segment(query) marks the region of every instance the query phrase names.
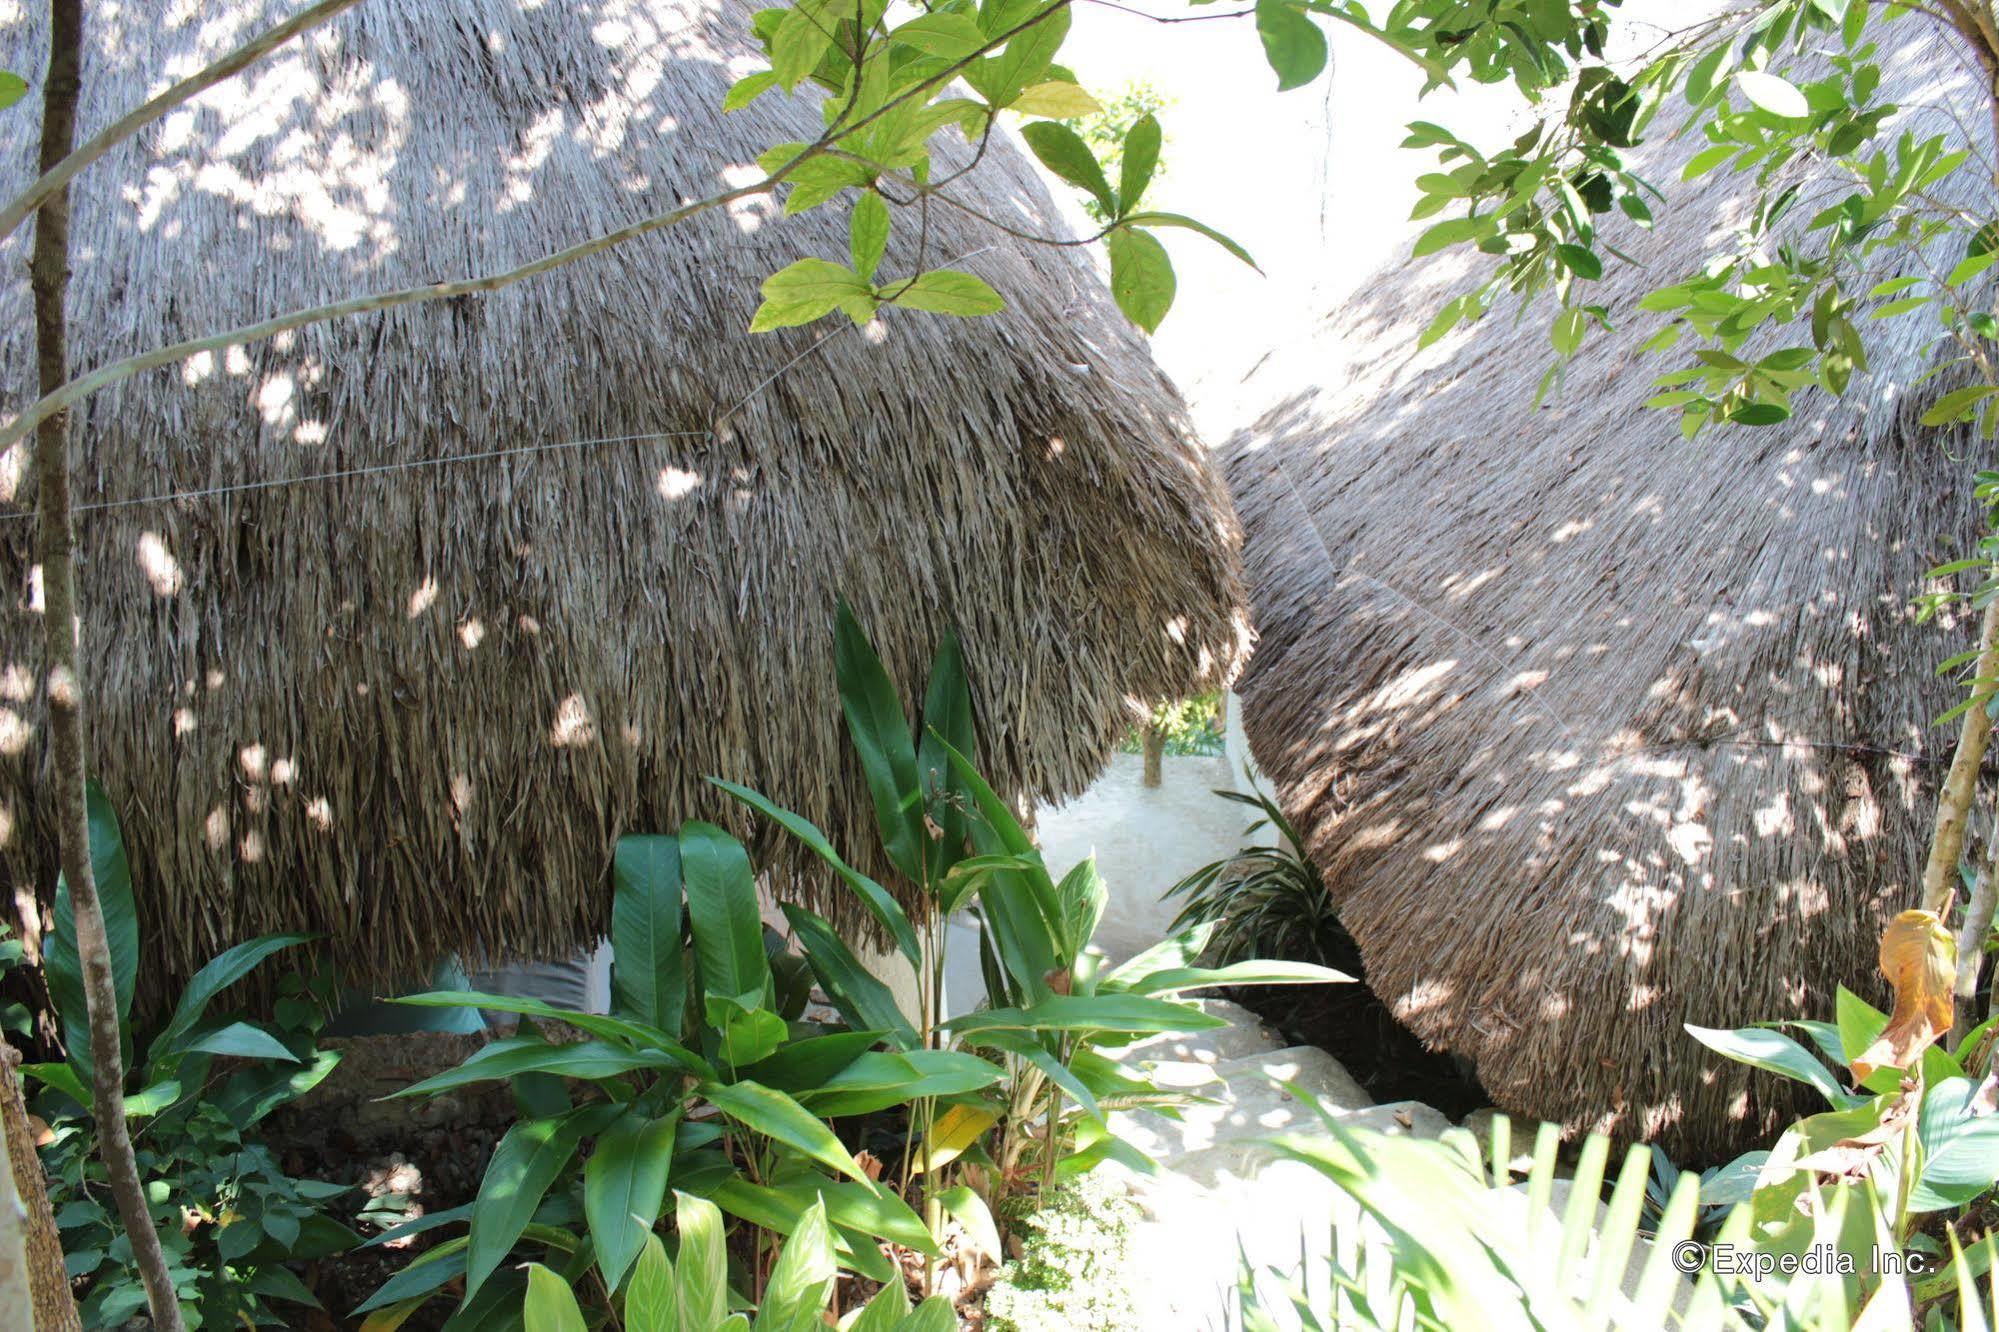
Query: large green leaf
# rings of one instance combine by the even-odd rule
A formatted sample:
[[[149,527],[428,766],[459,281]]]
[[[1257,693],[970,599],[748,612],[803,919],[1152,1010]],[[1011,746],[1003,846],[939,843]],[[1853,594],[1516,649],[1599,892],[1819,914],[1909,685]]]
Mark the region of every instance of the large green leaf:
[[[554,1271],[539,1263],[527,1264],[527,1287],[523,1311],[526,1332],[588,1332],[578,1303],[568,1281]]]
[[[1022,126],[1020,132],[1037,158],[1052,172],[1069,183],[1087,191],[1107,214],[1117,211],[1117,200],[1100,164],[1086,141],[1074,129],[1057,121],[1038,121]]]
[[[763,1060],[741,1069],[741,1074],[767,1086],[791,1093],[818,1088],[883,1040],[883,1033],[877,1030],[842,1031],[790,1041]]]
[[[1960,1206],[1991,1190],[1999,1179],[1999,1116],[1973,1114],[1971,1105],[1975,1089],[1969,1078],[1954,1078],[1926,1089],[1917,1127],[1923,1150],[1920,1177],[1911,1193],[1909,1205],[1912,1212],[1935,1211]]]
[[[830,1231],[823,1205],[816,1201],[807,1209],[785,1243],[771,1272],[754,1325],[756,1332],[810,1332],[823,1327],[822,1315],[827,1308],[838,1273]]]
[[[239,944],[221,953],[200,969],[189,982],[171,1018],[149,1047],[149,1058],[158,1059],[179,1049],[182,1041],[195,1027],[216,995],[247,974],[266,958],[279,951],[311,940],[314,935],[296,933],[268,935]]]
[[[426,1251],[392,1276],[370,1296],[352,1311],[358,1315],[430,1294],[464,1273],[466,1269],[466,1251],[469,1241],[465,1236],[444,1242]]]
[[[1835,1107],[1847,1105],[1850,1099],[1833,1079],[1822,1063],[1795,1040],[1776,1031],[1760,1028],[1712,1029],[1686,1024],[1685,1030],[1706,1046],[1731,1059],[1814,1087]]]
[[[1037,1000],[1050,994],[1047,975],[1058,968],[1060,914],[1053,883],[1042,866],[1038,851],[1005,802],[994,792],[964,754],[948,742],[940,742],[949,761],[974,802],[977,816],[970,823],[971,840],[982,855],[1023,857],[1031,867],[1017,871],[996,870],[981,895],[986,925],[1003,964],[1024,994]]]
[[[971,800],[951,765],[944,748],[946,744],[969,756],[977,750],[971,699],[961,646],[955,632],[945,632],[933,659],[923,707],[922,724],[917,750],[917,777],[931,818],[943,834],[929,843],[933,850],[928,881],[935,885],[941,880],[944,870],[966,853],[967,831],[965,811]]]
[[[745,848],[721,828],[701,821],[689,821],[680,831],[680,861],[702,990],[732,996],[754,991],[769,996],[772,986],[753,871]]]
[[[572,1157],[581,1138],[601,1131],[624,1108],[619,1105],[598,1103],[557,1118],[520,1122],[513,1125],[496,1145],[472,1207],[466,1265],[465,1299],[469,1300],[515,1246],[550,1188]]]
[[[612,984],[615,1008],[673,1035],[681,1031],[686,991],[682,929],[682,891],[678,839],[663,835],[629,835],[619,838],[614,853],[614,895],[611,932],[613,952]]]
[[[1313,81],[1328,63],[1328,45],[1324,34],[1297,0],[1258,0],[1255,9],[1255,23],[1269,64],[1278,77],[1278,91],[1297,88]]]
[[[904,1319],[910,1313],[906,1285],[897,1280],[885,1286],[872,1297],[859,1315],[844,1332],[905,1332]],[[952,1324],[946,1324],[951,1332],[957,1332]],[[954,1325],[956,1320],[954,1311],[952,1315]]]
[[[1121,988],[1126,992],[1137,995],[1156,995],[1223,986],[1352,982],[1355,978],[1336,970],[1310,963],[1263,960],[1250,960],[1218,968],[1186,967],[1165,968],[1140,977]]]
[[[1056,897],[1060,913],[1061,936],[1064,946],[1062,956],[1067,959],[1079,958],[1092,939],[1108,903],[1108,890],[1091,856],[1081,861],[1068,872],[1056,887]]]
[[[674,1270],[657,1235],[648,1232],[634,1268],[630,1284],[627,1289],[624,1311],[624,1332],[680,1332],[681,1327]]]
[[[996,1028],[972,1033],[963,1037],[974,1046],[998,1049],[1017,1056],[1042,1073],[1048,1080],[1068,1094],[1094,1121],[1103,1122],[1104,1115],[1097,1098],[1089,1086],[1053,1052],[1044,1046],[1030,1031]]]
[[[838,1227],[877,1239],[886,1239],[920,1253],[937,1256],[942,1254],[919,1215],[891,1189],[875,1190],[808,1172],[771,1184],[755,1184],[737,1175],[719,1183],[713,1190],[714,1201],[730,1213],[774,1234],[790,1234],[808,1207],[823,1205],[828,1216]]]
[[[699,1076],[713,1076],[714,1070],[702,1057],[686,1049],[666,1033],[643,1022],[559,1008],[544,1001],[523,996],[499,995],[475,991],[441,991],[401,997],[393,1002],[420,1007],[471,1007],[512,1013],[569,1024],[619,1048],[640,1052],[655,1051],[665,1054],[672,1063]],[[480,1053],[494,1049],[488,1045]]]
[[[190,1053],[201,1052],[249,1059],[271,1059],[293,1063],[300,1062],[295,1054],[267,1031],[248,1022],[231,1022],[213,1030],[198,1033],[185,1042],[184,1049]]]
[[[1119,307],[1131,321],[1148,332],[1156,331],[1175,300],[1178,282],[1169,254],[1153,234],[1128,223],[1109,233],[1104,242],[1110,260],[1112,293]]]
[[[921,880],[923,850],[927,837],[922,823],[923,807],[909,725],[893,683],[844,597],[837,608],[835,643],[836,667],[843,714],[874,805],[881,842],[892,863],[911,880]]]
[[[509,1079],[526,1072],[545,1072],[564,1077],[598,1079],[667,1064],[661,1056],[619,1048],[596,1040],[554,1046],[536,1038],[517,1037],[484,1046],[461,1064],[389,1095],[396,1097],[430,1094],[477,1082]]]
[[[666,1191],[678,1115],[648,1119],[642,1114],[628,1113],[599,1137],[584,1167],[584,1211],[606,1289],[615,1291],[626,1269],[637,1257],[659,1215]]]
[[[676,1229],[680,1244],[674,1275],[682,1329],[705,1329],[719,1327],[727,1316],[727,1261],[721,1213],[713,1202],[676,1190]]]
[[[890,894],[873,879],[848,865],[818,828],[802,817],[777,805],[752,789],[720,779],[710,778],[712,784],[779,823],[828,864],[860,897],[871,914],[894,938],[901,953],[915,966],[921,966],[920,947],[913,928],[906,915]]]
[[[139,958],[139,930],[128,859],[115,809],[103,789],[93,780],[86,785],[88,836],[92,875],[104,921],[120,1024],[130,1013]],[[67,1053],[88,1086],[92,1063],[84,977],[77,948],[74,909],[67,881],[59,875],[54,908],[54,927],[45,958],[46,981],[62,1022]]]
[[[868,1113],[921,1098],[964,1094],[992,1085],[1003,1077],[1002,1071],[981,1058],[958,1051],[916,1050],[904,1053],[878,1051],[862,1055],[817,1088],[799,1093],[799,1100],[815,1113],[828,1118]]]
[[[828,921],[805,908],[787,902],[780,907],[804,949],[812,971],[840,1015],[854,1028],[887,1032],[890,1041],[907,1049],[921,1044],[911,1021],[901,1012],[891,990],[863,966]]]
[[[831,1167],[873,1188],[866,1175],[827,1125],[786,1094],[747,1080],[731,1084],[703,1083],[700,1091],[714,1106],[749,1129]]]
[[[961,1035],[998,1030],[1037,1031],[1100,1031],[1126,1034],[1183,1033],[1227,1026],[1226,1019],[1209,1015],[1187,1004],[1125,994],[1087,996],[1058,994],[1024,1009],[983,1010],[949,1020],[945,1025]]]

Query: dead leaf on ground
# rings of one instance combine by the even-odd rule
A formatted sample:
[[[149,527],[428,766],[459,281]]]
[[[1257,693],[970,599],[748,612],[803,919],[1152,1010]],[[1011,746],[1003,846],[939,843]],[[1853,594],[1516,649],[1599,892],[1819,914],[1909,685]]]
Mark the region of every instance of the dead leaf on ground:
[[[1850,1062],[1856,1078],[1863,1081],[1879,1068],[1910,1069],[1928,1046],[1949,1031],[1954,1017],[1955,942],[1935,912],[1913,909],[1899,913],[1884,930],[1879,947],[1879,967],[1894,988],[1894,1007],[1888,1024],[1874,1043]]]

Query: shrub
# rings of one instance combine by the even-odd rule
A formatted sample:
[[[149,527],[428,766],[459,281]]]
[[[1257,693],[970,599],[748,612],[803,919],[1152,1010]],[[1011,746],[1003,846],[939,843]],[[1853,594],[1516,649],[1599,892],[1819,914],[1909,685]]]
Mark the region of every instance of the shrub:
[[[1068,1181],[1041,1196],[1036,1209],[1016,1223],[1023,1240],[1020,1256],[1005,1266],[987,1295],[986,1316],[990,1332],[1142,1332],[1132,1293],[1139,1286],[1131,1255],[1132,1232],[1139,1218],[1139,1206],[1108,1172],[1091,1172]]]

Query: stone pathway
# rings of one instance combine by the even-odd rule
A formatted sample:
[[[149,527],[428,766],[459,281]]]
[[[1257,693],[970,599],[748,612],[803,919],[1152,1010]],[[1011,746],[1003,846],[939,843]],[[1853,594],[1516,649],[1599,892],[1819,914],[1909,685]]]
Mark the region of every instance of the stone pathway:
[[[1136,1289],[1142,1326],[1200,1331],[1235,1328],[1233,1295],[1242,1263],[1322,1278],[1334,1223],[1356,1224],[1353,1206],[1327,1179],[1300,1163],[1276,1159],[1259,1141],[1277,1133],[1325,1134],[1320,1117],[1284,1084],[1318,1101],[1346,1123],[1398,1135],[1437,1137],[1452,1124],[1439,1111],[1416,1102],[1377,1105],[1332,1056],[1317,1047],[1288,1046],[1250,1012],[1232,1003],[1210,999],[1203,1007],[1230,1020],[1230,1026],[1185,1037],[1160,1037],[1131,1047],[1123,1057],[1161,1084],[1187,1090],[1202,1099],[1181,1109],[1177,1119],[1146,1110],[1115,1113],[1112,1127],[1160,1164],[1155,1175],[1126,1174],[1146,1217],[1134,1236],[1133,1257],[1144,1277]]]

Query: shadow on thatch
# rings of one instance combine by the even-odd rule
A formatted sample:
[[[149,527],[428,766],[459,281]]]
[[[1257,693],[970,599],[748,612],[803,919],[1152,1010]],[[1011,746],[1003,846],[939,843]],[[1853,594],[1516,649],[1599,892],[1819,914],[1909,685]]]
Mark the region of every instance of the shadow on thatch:
[[[1187,429],[1183,407],[1080,253],[1024,247],[948,209],[931,211],[925,267],[961,260],[1009,298],[1003,316],[964,322],[893,310],[868,330],[747,335],[760,278],[799,255],[846,256],[843,208],[783,219],[768,201],[751,201],[498,294],[340,322],[135,379],[91,399],[79,423],[79,504],[215,489],[232,493],[85,513],[80,527],[84,657],[92,666],[91,763],[119,804],[139,872],[152,976],[168,978],[245,934],[301,926],[328,932],[343,963],[375,982],[425,968],[439,950],[551,956],[601,929],[612,839],[705,815],[748,834],[750,822],[702,784],[709,773],[749,783],[806,814],[866,864],[873,820],[841,736],[829,641],[835,595],[852,598],[897,679],[919,682],[941,631],[956,625],[967,647],[987,765],[1005,793],[1051,799],[1082,788],[1140,708],[1227,678],[1244,648],[1233,512]],[[540,5],[372,0],[115,152],[76,183],[73,354],[82,365],[329,297],[503,268],[740,181],[754,151],[817,132],[816,102],[769,96],[724,119],[722,93],[749,66],[748,7],[687,0],[600,0]],[[48,893],[54,873],[40,734],[29,479],[19,450],[0,459],[0,708],[0,876]],[[92,14],[81,133],[292,8],[241,0],[158,16],[142,7]],[[1016,227],[1055,230],[1054,208],[1021,155],[1002,143],[961,189]],[[27,290],[19,282],[0,295],[0,375],[10,412],[33,377]],[[757,833],[758,852],[792,896],[845,903],[788,842]],[[513,457],[246,491],[237,486],[497,450]],[[0,117],[0,160],[14,189],[32,165],[33,116]],[[40,69],[43,18],[34,10],[10,29],[5,67]],[[912,271],[918,227],[903,222],[883,273]],[[0,261],[22,272],[21,238]]]
[[[1451,259],[1395,264],[1328,317],[1314,341],[1273,354],[1250,378],[1266,414],[1231,446],[1230,479],[1243,514],[1259,650],[1240,688],[1251,745],[1323,870],[1377,988],[1427,1041],[1474,1058],[1481,1083],[1509,1110],[1663,1139],[1687,1154],[1713,1153],[1767,1130],[1791,1107],[1777,1081],[1714,1058],[1682,1032],[1682,1023],[1733,1026],[1764,1018],[1830,1017],[1835,983],[1872,991],[1878,922],[1912,896],[1950,737],[1928,724],[1954,700],[1932,668],[1965,645],[1965,633],[1917,625],[1907,603],[1932,565],[1965,554],[1979,529],[1960,441],[1913,425],[1937,384],[1907,396],[1933,356],[1915,319],[1880,325],[1874,376],[1838,403],[1812,392],[1786,426],[1679,438],[1676,416],[1644,409],[1651,379],[1681,361],[1636,352],[1656,324],[1636,298],[1689,272],[1737,201],[1727,176],[1673,189],[1655,231],[1616,237],[1645,267],[1620,266],[1592,288],[1618,332],[1592,336],[1550,405],[1530,404],[1548,355],[1545,309],[1514,323],[1507,313],[1418,354],[1416,336],[1469,272]],[[1928,133],[1957,131],[1932,103],[1960,95],[1963,76],[1907,22],[1887,73]],[[1669,144],[1655,129],[1643,173],[1672,183],[1698,143]]]

